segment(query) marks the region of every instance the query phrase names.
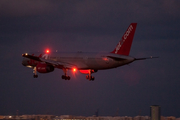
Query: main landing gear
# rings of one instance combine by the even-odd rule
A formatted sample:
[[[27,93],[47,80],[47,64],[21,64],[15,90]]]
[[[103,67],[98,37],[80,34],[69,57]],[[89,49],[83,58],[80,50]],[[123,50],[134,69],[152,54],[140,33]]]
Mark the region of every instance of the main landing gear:
[[[90,69],[86,71],[89,71],[85,73],[89,75],[86,75],[86,79],[88,79],[90,81],[94,81],[95,77],[90,74],[95,73],[93,72],[95,71]],[[63,69],[64,75],[62,75],[62,79],[66,80],[70,80],[71,79],[70,76],[67,75],[67,73],[68,69],[65,68]]]
[[[34,75],[33,76],[34,78],[38,78],[36,66],[35,68],[34,66],[33,71]]]
[[[94,81],[95,77],[90,74],[92,74],[92,70],[90,68],[89,73],[89,75],[86,75],[86,79],[88,79],[90,81]]]
[[[90,81],[94,81],[95,77],[87,75],[86,74],[86,79],[88,79]]]
[[[62,79],[69,80],[70,80],[70,76],[68,76],[62,75]]]
[[[67,70],[69,69],[63,69],[63,71],[65,74],[66,75],[62,75],[62,79],[69,80],[70,80],[70,76],[67,76]]]

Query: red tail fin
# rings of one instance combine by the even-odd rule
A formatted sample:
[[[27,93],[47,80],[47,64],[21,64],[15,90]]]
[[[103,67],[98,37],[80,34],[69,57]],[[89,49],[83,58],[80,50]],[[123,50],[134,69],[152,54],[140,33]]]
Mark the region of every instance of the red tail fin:
[[[128,56],[130,51],[133,39],[135,32],[135,28],[136,30],[137,23],[131,23],[130,25],[124,34],[122,38],[119,42],[116,47],[111,53],[113,53],[123,55],[127,55]]]

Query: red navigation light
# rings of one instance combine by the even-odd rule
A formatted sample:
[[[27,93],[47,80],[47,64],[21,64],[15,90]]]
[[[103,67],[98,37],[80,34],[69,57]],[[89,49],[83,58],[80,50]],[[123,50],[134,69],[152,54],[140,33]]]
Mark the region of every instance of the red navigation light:
[[[48,50],[47,48],[46,53],[50,53],[49,48]]]

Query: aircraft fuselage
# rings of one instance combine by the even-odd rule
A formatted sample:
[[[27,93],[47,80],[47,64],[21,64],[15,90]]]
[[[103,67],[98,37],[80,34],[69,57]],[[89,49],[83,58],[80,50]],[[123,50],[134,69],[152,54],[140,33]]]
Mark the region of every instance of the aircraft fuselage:
[[[86,69],[90,69],[99,70],[115,68],[123,65],[128,64],[134,61],[134,58],[129,56],[120,55],[111,53],[94,53],[82,52],[70,53],[66,53],[60,52],[62,53],[54,52],[56,53],[44,54],[36,54],[33,56],[43,56],[47,57],[45,59],[57,62],[66,63],[68,63],[77,67],[77,69],[81,70]],[[26,66],[31,66],[33,67],[37,65],[38,61],[32,60],[28,58],[25,58],[22,62],[23,65]],[[118,58],[120,59],[116,60]],[[115,59],[113,58],[117,58]]]

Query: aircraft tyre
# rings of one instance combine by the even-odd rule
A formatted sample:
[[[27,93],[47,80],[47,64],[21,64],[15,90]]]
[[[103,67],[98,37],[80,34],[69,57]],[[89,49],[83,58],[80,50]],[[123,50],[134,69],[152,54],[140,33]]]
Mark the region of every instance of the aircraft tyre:
[[[86,75],[86,79],[89,79],[89,75]]]
[[[38,75],[33,75],[34,78],[38,78]]]
[[[91,79],[91,81],[94,81],[95,77],[92,76]]]
[[[62,75],[62,79],[69,80],[70,80],[70,76],[68,76]]]
[[[94,81],[95,77],[91,76],[90,78],[89,75],[86,75],[86,79],[88,79],[90,81]]]
[[[67,80],[70,80],[70,76],[67,76]]]

